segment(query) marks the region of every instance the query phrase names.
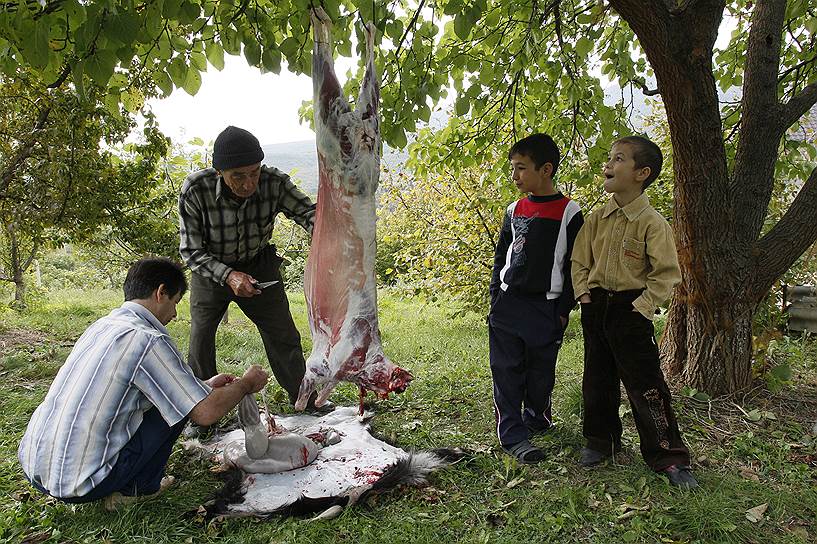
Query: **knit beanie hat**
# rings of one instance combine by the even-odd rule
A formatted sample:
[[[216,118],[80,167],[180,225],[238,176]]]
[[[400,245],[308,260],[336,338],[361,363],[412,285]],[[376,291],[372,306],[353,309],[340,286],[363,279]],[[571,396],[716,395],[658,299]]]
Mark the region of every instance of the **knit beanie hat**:
[[[217,136],[214,144],[213,159],[213,167],[218,170],[227,170],[259,163],[264,159],[264,153],[257,138],[248,131],[234,126],[229,126]]]

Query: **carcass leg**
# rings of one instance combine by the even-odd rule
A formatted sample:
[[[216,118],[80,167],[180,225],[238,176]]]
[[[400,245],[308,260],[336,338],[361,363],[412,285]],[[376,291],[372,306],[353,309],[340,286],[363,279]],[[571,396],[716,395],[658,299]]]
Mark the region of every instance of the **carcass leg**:
[[[361,386],[359,389],[359,416],[363,416],[364,412],[364,404],[365,398],[367,394],[367,390],[363,387]]]

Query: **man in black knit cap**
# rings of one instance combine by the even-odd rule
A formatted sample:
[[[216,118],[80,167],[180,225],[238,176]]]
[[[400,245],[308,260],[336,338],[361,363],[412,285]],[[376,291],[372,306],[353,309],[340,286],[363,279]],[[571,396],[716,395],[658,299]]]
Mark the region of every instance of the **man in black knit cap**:
[[[191,327],[188,362],[197,377],[204,380],[216,375],[215,340],[216,329],[230,302],[234,301],[259,329],[274,376],[294,405],[305,371],[305,365],[299,334],[293,322],[279,269],[281,259],[270,241],[276,215],[280,212],[297,223],[311,234],[314,222],[315,206],[293,183],[287,175],[276,169],[261,164],[264,154],[257,138],[244,129],[229,125],[214,141],[213,166],[187,176],[179,198],[180,226],[180,255],[192,271],[190,303]],[[196,435],[200,430],[193,427],[184,432],[188,436]],[[260,288],[264,283],[278,280],[275,284]],[[309,409],[314,408],[314,399],[310,399]]]

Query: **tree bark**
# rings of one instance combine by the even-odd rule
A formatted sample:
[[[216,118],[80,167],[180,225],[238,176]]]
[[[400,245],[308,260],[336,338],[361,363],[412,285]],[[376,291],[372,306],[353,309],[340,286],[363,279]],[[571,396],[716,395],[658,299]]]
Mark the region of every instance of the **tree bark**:
[[[673,149],[675,185],[674,226],[683,282],[676,289],[661,346],[663,368],[669,375],[679,375],[685,383],[715,396],[743,389],[751,384],[752,319],[759,303],[777,278],[817,239],[814,211],[817,207],[817,173],[812,175],[781,222],[765,236],[758,240],[771,196],[774,168],[780,139],[788,126],[782,128],[776,118],[793,119],[797,111],[807,111],[807,100],[817,95],[811,84],[785,107],[777,102],[776,88],[785,1],[779,0],[759,0],[753,12],[746,71],[742,119],[741,141],[732,173],[727,164],[718,96],[712,63],[714,43],[725,5],[721,0],[698,0],[679,5],[641,0],[610,0],[611,5],[633,29],[652,66],[667,115]]]

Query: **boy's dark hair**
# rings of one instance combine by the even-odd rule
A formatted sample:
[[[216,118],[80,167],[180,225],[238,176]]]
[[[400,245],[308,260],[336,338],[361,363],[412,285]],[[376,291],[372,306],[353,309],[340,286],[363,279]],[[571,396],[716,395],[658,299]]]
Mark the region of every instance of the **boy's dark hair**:
[[[187,289],[187,283],[182,267],[168,258],[158,257],[151,257],[141,259],[132,264],[128,271],[123,285],[124,297],[126,301],[148,298],[163,283],[167,291],[168,296],[173,297],[178,293],[184,294]]]
[[[551,163],[553,167],[551,177],[555,176],[557,170],[560,162],[560,153],[558,148],[554,141],[549,135],[541,133],[535,133],[520,140],[513,145],[509,151],[508,156],[509,161],[515,155],[527,156],[533,161],[536,168],[540,168],[547,163]]]
[[[663,156],[659,146],[646,137],[633,135],[624,137],[617,140],[612,144],[627,143],[633,147],[633,157],[636,168],[650,167],[650,173],[642,185],[642,192],[657,178],[660,173],[663,162]]]

